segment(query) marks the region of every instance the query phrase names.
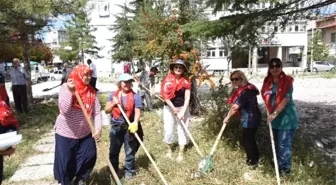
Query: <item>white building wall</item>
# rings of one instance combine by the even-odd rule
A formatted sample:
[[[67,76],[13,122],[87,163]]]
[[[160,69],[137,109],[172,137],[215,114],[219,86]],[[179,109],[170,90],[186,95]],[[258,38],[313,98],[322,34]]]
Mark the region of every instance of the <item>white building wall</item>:
[[[96,65],[98,77],[108,76],[112,74],[112,68],[114,68],[114,73],[123,72],[123,64],[119,64],[114,62],[112,58],[112,42],[111,40],[114,36],[116,34],[108,29],[114,24],[116,20],[115,15],[122,12],[122,9],[117,5],[124,5],[128,0],[92,0],[88,2],[87,8],[91,8],[89,16],[91,20],[90,24],[98,29],[92,34],[96,37],[97,44],[101,49],[98,54],[103,58],[94,58],[88,55],[84,57],[85,62],[89,57]]]

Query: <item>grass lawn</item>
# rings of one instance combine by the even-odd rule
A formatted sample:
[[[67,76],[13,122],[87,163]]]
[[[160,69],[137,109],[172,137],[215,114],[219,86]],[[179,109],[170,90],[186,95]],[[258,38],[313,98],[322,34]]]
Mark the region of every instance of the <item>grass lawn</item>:
[[[163,123],[161,118],[154,112],[143,112],[141,120],[144,132],[144,143],[147,147],[162,173],[170,185],[197,185],[212,184],[265,185],[276,184],[276,179],[274,169],[271,165],[271,146],[269,140],[268,131],[265,124],[258,130],[258,142],[261,155],[260,167],[252,169],[245,164],[245,153],[240,146],[239,142],[240,134],[237,124],[229,125],[224,134],[223,141],[220,142],[213,158],[215,166],[213,171],[206,176],[196,179],[191,177],[191,174],[196,171],[200,158],[195,150],[193,146],[188,147],[185,154],[185,159],[181,164],[170,160],[165,157],[167,150],[166,146],[163,142]],[[332,164],[326,165],[324,160],[316,150],[311,146],[311,142],[305,139],[305,135],[298,130],[296,134],[293,149],[293,154],[292,177],[281,177],[282,184],[309,185],[335,184],[335,168]],[[58,112],[56,105],[39,105],[30,112],[35,117],[22,118],[22,132],[25,139],[24,143],[19,145],[17,154],[10,158],[6,158],[5,172],[5,178],[9,178],[18,166],[26,157],[34,154],[31,148],[41,135],[51,129]],[[218,132],[220,123],[217,121],[223,119],[216,117],[212,123],[218,126],[209,131],[210,127],[204,122],[210,120],[192,117],[191,121],[190,130],[203,153],[209,153]],[[108,140],[109,127],[105,126],[103,132],[103,137],[99,145],[100,150],[98,155],[98,159],[94,170],[90,177],[88,184],[97,185],[105,185],[114,184],[110,175],[106,160],[103,154],[108,155],[109,139]],[[162,183],[152,164],[151,164],[144,151],[140,148],[136,156],[137,176],[130,180],[121,179],[123,184],[134,185],[146,184],[147,185],[156,185]],[[120,156],[120,169],[122,169],[124,162],[124,155],[123,150]],[[99,96],[103,105],[105,104],[107,95],[106,94]],[[174,152],[174,158],[176,158],[178,153],[178,145]],[[315,164],[311,165],[313,160]]]

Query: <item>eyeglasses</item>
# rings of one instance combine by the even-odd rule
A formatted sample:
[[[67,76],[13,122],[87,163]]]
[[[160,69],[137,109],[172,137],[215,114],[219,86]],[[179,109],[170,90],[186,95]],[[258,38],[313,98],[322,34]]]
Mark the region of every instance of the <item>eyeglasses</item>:
[[[230,78],[231,82],[236,82],[242,80],[239,78],[231,78],[231,80]]]
[[[280,68],[281,66],[281,64],[278,64],[274,65],[270,65],[269,68],[271,69],[276,68]]]

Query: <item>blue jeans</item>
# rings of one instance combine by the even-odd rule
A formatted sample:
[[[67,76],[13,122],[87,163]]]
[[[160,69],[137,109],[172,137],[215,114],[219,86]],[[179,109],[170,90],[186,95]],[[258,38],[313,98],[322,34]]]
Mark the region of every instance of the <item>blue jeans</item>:
[[[119,155],[121,147],[124,143],[125,157],[125,176],[131,176],[135,175],[136,170],[135,169],[135,155],[137,151],[139,148],[140,144],[135,137],[134,134],[129,133],[129,132],[126,127],[121,126],[117,127],[112,126],[114,127],[111,127],[110,136],[110,152],[109,157],[113,167],[116,172],[118,172],[119,160]],[[140,123],[139,125],[138,134],[141,139],[142,139],[142,131]]]
[[[291,170],[291,164],[292,148],[292,144],[295,131],[295,129],[273,129],[274,138],[276,151],[278,160],[279,168],[280,173],[284,173],[288,175],[290,174]]]

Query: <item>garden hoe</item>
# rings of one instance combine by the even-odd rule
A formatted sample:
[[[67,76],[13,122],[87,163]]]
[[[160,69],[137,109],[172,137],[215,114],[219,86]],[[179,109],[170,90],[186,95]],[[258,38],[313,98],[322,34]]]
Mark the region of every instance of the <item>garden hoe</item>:
[[[221,139],[222,136],[226,126],[226,123],[224,123],[219,133],[211,150],[209,155],[205,157],[199,162],[198,169],[202,174],[206,174],[211,172],[213,170],[214,166],[214,162],[212,158],[212,156],[213,156],[220,139]]]
[[[136,132],[134,134],[136,138],[140,144],[141,146],[144,150],[149,159],[153,165],[155,169],[159,175],[161,179],[165,185],[169,185],[168,184],[166,180],[163,176],[156,164],[155,162],[148,151],[144,144]],[[128,125],[130,125],[131,124],[127,116],[122,108],[120,104],[117,104],[117,105],[121,112]]]
[[[84,115],[88,123],[92,134],[96,133],[95,132],[95,129],[91,119],[90,118],[87,112],[79,95],[77,91],[75,91],[75,95],[77,100],[78,101]],[[97,143],[96,142],[97,146],[97,150],[100,150],[104,157],[108,162],[108,166],[117,185],[122,185],[120,180],[111,163],[108,156],[106,154],[105,156],[104,148],[103,150],[98,146],[101,146]]]

